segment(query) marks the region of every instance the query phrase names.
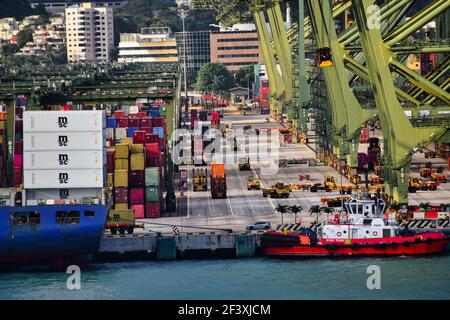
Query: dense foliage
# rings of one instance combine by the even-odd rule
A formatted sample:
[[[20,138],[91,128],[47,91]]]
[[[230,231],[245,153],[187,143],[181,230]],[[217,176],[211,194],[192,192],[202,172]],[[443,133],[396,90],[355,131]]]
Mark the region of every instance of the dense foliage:
[[[234,85],[234,80],[231,74],[223,64],[219,63],[210,63],[203,66],[200,70],[197,77],[196,90],[199,91],[222,95],[223,96],[228,96],[230,90]]]

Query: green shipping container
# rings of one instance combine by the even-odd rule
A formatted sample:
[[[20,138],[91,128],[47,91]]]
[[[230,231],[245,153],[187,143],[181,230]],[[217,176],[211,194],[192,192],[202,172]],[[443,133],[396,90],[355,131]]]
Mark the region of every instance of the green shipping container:
[[[165,117],[166,115],[166,106],[160,106],[159,111],[160,118],[161,117]]]
[[[150,167],[145,169],[145,185],[148,186],[159,186],[160,184],[160,169],[157,167]]]
[[[158,186],[154,187],[153,186],[149,187],[146,187],[146,192],[145,196],[146,198],[146,202],[156,202],[160,200],[159,195],[159,188]]]

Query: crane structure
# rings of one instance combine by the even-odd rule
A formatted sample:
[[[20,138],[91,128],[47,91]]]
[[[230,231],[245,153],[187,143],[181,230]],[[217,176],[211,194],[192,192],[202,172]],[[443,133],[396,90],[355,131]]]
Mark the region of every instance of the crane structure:
[[[286,31],[281,12],[280,0],[248,0],[256,26],[262,54],[271,88],[271,112],[274,119],[281,120],[281,116],[286,110],[286,122],[304,137],[307,130],[308,114],[324,106],[314,104],[311,87],[318,78],[322,79],[326,92],[327,104],[323,118],[314,120],[317,122],[330,121],[324,140],[322,152],[353,169],[357,167],[360,128],[370,120],[380,119],[383,138],[383,152],[382,163],[386,194],[393,203],[408,204],[408,185],[411,161],[413,153],[433,142],[450,143],[450,137],[450,78],[449,43],[445,36],[449,34],[449,1],[443,0],[430,1],[428,5],[407,20],[406,15],[417,0],[387,0],[377,7],[374,0],[353,0],[343,1],[321,0],[299,0],[299,22]],[[424,75],[410,69],[404,63],[409,54],[439,53],[440,63],[432,70]],[[411,41],[412,34],[434,19],[438,21],[440,39],[432,41]],[[316,68],[307,72],[305,38],[313,38],[317,51]],[[338,34],[335,27],[334,19],[343,14],[347,15],[351,9],[356,22],[347,25],[344,31]],[[365,91],[370,99],[362,99],[358,94],[358,85],[365,83]],[[310,15],[304,16],[304,4]]]

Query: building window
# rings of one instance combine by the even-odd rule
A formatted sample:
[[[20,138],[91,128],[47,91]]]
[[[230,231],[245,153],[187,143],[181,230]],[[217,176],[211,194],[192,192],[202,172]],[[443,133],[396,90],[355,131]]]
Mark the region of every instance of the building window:
[[[72,211],[56,211],[56,223],[59,224],[79,224],[80,222],[80,212],[71,210]]]
[[[35,225],[40,224],[40,213],[36,211],[32,212],[15,212],[13,215],[13,221],[14,225]]]

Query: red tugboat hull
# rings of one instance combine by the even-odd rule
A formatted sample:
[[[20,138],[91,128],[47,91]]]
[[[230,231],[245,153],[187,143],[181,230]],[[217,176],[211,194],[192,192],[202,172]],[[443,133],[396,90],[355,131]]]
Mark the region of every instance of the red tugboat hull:
[[[303,236],[292,234],[285,234],[281,232],[274,232],[270,231],[263,234],[261,238],[261,245],[264,255],[270,256],[291,257],[326,256],[394,256],[409,255],[413,256],[440,253],[444,251],[450,239],[440,232],[436,232],[422,233],[407,237],[394,237],[374,239],[361,239],[347,240],[329,239],[320,241],[313,245]]]

